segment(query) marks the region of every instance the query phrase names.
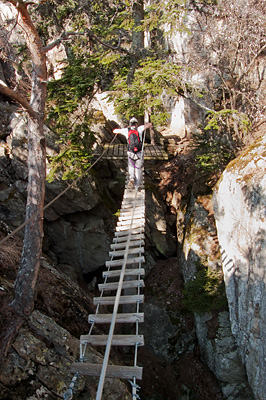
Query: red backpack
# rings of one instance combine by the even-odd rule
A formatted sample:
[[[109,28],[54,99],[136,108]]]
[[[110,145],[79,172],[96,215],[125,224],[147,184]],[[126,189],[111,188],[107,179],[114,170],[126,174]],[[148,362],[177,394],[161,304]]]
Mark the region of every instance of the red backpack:
[[[138,130],[134,129],[129,129],[128,134],[128,151],[135,153],[136,153],[142,150],[142,144],[140,139]]]

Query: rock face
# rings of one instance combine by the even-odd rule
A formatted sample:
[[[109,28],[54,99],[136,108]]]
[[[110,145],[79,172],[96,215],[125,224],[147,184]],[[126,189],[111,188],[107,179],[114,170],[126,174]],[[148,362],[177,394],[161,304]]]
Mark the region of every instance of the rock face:
[[[89,313],[93,311],[92,297],[89,293],[81,288],[64,274],[59,272],[43,258],[39,276],[35,309],[28,320],[20,330],[5,360],[1,360],[0,377],[0,399],[28,400],[47,399],[53,400],[64,397],[74,375],[70,370],[71,364],[79,359],[79,335],[89,329],[87,319]],[[1,267],[0,278],[0,289],[1,311],[10,302],[13,292],[13,277],[15,273],[12,266],[5,264]],[[131,398],[130,389],[125,382],[116,379],[116,385],[113,385],[113,380],[107,378],[102,399],[125,400]],[[75,399],[95,398],[99,379],[92,377],[80,377],[75,386]],[[103,355],[94,348],[88,346],[86,356],[89,362],[102,363]],[[1,312],[1,326],[3,321]]]
[[[159,253],[165,257],[170,257],[176,255],[176,240],[174,236],[171,232],[168,225],[165,217],[166,209],[165,205],[156,196],[154,192],[146,190],[146,232],[147,236],[151,239],[156,249]]]
[[[203,359],[217,378],[221,387],[224,399],[237,400],[252,400],[254,397],[248,385],[245,369],[239,356],[234,336],[232,334],[228,312],[219,312],[216,319],[212,313],[206,313],[202,315],[195,314],[195,318],[196,332]]]
[[[202,356],[209,368],[213,372],[220,383],[223,395],[225,399],[244,400],[251,400],[253,397],[248,386],[245,371],[236,349],[236,341],[232,334],[230,324],[228,313],[227,311],[206,312],[208,307],[215,308],[213,304],[207,305],[211,300],[202,299],[203,287],[197,292],[196,286],[194,295],[197,302],[193,304],[196,308],[195,317],[196,336],[198,340]],[[209,196],[205,196],[192,203],[188,212],[190,217],[184,237],[182,263],[183,277],[186,282],[191,280],[196,281],[198,278],[197,274],[203,266],[214,273],[219,274],[221,269],[221,261],[219,247],[217,241],[211,206],[211,200]]]
[[[265,137],[258,140],[235,160],[229,164],[217,185],[214,192],[214,209],[219,241],[221,248],[225,283],[230,312],[231,328],[236,340],[242,361],[246,368],[248,379],[256,399],[265,400],[266,377],[265,370],[266,337],[265,325],[266,321],[266,308],[265,285],[266,281],[265,270],[266,246],[265,210],[266,204],[266,154],[265,150],[266,140]]]

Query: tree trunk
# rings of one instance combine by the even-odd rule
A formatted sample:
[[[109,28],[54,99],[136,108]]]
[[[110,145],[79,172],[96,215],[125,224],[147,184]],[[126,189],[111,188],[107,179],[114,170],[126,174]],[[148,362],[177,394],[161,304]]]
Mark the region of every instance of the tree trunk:
[[[141,26],[142,22],[144,18],[144,4],[143,0],[139,0],[134,2],[133,7],[133,13],[134,25],[132,33],[132,50],[135,52],[139,52],[143,51],[144,47],[144,33],[142,30],[137,32],[135,28]]]
[[[30,220],[25,229],[22,254],[19,270],[15,284],[15,296],[12,305],[17,312],[27,317],[31,314],[34,304],[35,288],[40,264],[40,260],[42,248],[43,230],[43,213],[45,186],[45,148],[43,136],[43,121],[33,120],[29,117],[28,126],[28,186],[27,195],[26,220]]]
[[[11,344],[24,320],[29,317],[34,307],[34,302],[36,283],[40,265],[40,260],[42,248],[43,230],[43,214],[45,187],[46,168],[45,163],[46,159],[44,131],[43,127],[46,96],[46,59],[41,40],[32,22],[29,14],[27,10],[27,5],[23,1],[12,0],[8,1],[15,6],[19,14],[19,20],[28,48],[31,54],[33,68],[30,107],[31,113],[28,117],[28,183],[26,213],[26,220],[30,220],[25,229],[22,254],[18,273],[15,284],[15,290],[14,299],[11,304],[11,315],[0,341],[0,352],[6,355]]]

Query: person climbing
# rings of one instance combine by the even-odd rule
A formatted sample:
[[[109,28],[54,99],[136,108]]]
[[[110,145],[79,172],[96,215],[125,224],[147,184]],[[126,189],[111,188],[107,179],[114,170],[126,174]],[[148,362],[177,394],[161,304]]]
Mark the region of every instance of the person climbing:
[[[147,123],[143,125],[138,126],[138,120],[134,117],[130,119],[128,128],[117,128],[113,130],[114,135],[120,134],[124,135],[127,139],[128,145],[128,152],[127,150],[128,158],[128,167],[129,181],[128,188],[139,188],[141,184],[142,174],[143,159],[142,154],[142,144],[143,134],[146,129],[152,127],[152,123]]]

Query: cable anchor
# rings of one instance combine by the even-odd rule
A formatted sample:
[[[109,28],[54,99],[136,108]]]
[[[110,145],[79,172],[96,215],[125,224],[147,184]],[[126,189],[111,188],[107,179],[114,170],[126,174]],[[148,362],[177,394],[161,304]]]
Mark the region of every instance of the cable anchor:
[[[63,395],[63,399],[66,400],[72,400],[73,398],[73,392],[75,385],[77,382],[79,373],[77,371],[73,377],[70,384],[68,389]]]
[[[131,383],[132,389],[134,388],[137,392],[138,391],[142,388],[140,386],[130,380],[129,381],[130,385]],[[132,393],[133,400],[138,399],[140,399],[140,396],[136,393]]]

